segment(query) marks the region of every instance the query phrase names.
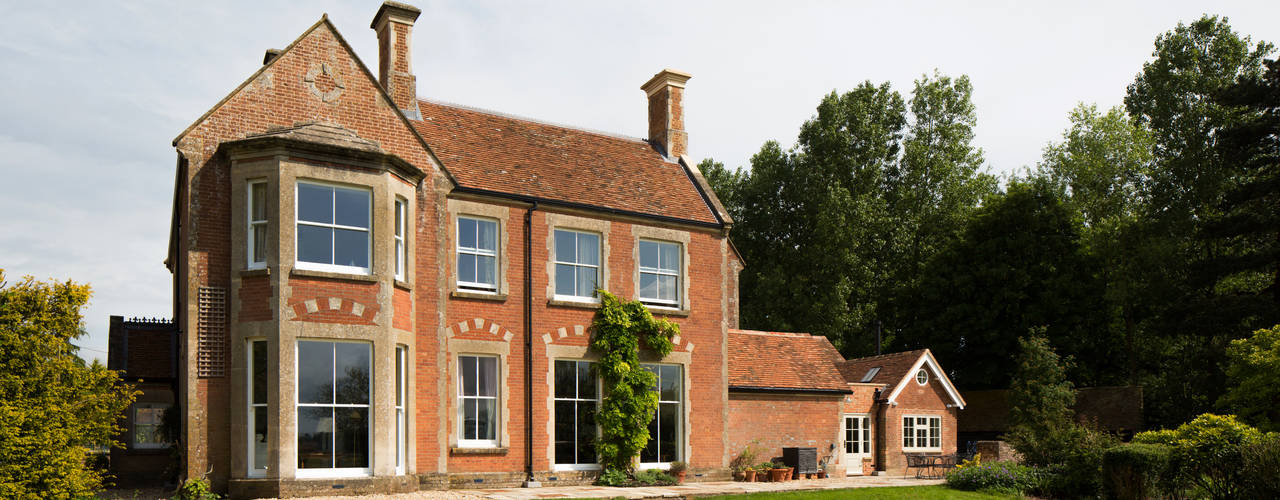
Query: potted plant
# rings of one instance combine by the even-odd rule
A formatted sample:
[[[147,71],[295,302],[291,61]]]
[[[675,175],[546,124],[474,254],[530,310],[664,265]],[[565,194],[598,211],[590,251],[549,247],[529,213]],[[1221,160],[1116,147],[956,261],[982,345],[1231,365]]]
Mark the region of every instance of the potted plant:
[[[742,476],[742,480],[746,482],[751,482],[755,481],[756,477],[756,472],[753,467],[748,467],[739,471]]]
[[[769,480],[775,482],[785,481],[787,478],[788,469],[781,464],[771,463],[771,467],[769,471]]]
[[[683,484],[687,473],[688,467],[686,463],[682,461],[674,461],[669,465],[668,473],[676,478],[678,484]]]
[[[743,480],[749,482],[755,479],[754,461],[757,455],[756,448],[752,445],[756,442],[754,441],[748,445],[730,461],[730,468],[734,471],[735,479]]]
[[[756,480],[759,482],[765,482],[770,480],[770,472],[773,466],[772,462],[762,462],[755,467],[756,473]]]

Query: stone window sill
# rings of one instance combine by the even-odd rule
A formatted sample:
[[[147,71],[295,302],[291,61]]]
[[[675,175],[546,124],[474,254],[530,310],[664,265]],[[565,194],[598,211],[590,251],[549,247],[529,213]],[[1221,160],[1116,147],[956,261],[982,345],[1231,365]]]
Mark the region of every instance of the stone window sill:
[[[552,299],[547,302],[548,306],[566,307],[595,310],[600,308],[600,302],[594,302],[569,300]]]
[[[450,455],[506,455],[509,451],[509,447],[495,447],[491,448],[475,447],[464,447],[452,446],[450,449]]]
[[[691,312],[687,309],[678,309],[650,304],[645,304],[646,306],[653,315],[679,317],[688,317]]]
[[[240,271],[240,276],[243,277],[270,276],[270,268],[262,267],[264,268],[258,268],[244,269]]]
[[[408,291],[412,291],[414,286],[410,283],[398,279],[394,279],[394,286],[401,289]]]
[[[375,276],[369,275],[364,275],[330,272],[324,271],[304,270],[295,268],[290,271],[290,276],[338,279],[343,280],[363,282],[375,283],[379,281]]]
[[[461,290],[456,290],[451,293],[451,297],[455,298],[484,300],[500,302],[507,300],[507,295],[498,293],[488,293],[475,291]]]

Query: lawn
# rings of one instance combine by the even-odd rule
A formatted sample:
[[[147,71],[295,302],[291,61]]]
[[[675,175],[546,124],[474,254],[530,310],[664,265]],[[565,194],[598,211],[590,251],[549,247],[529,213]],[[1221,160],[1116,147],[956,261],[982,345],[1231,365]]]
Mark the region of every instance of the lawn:
[[[931,500],[951,499],[969,500],[1016,499],[1017,495],[1003,495],[955,490],[942,485],[937,486],[887,487],[774,492],[706,497],[702,500],[716,499],[721,500],[827,500],[862,499],[912,500],[916,499]]]

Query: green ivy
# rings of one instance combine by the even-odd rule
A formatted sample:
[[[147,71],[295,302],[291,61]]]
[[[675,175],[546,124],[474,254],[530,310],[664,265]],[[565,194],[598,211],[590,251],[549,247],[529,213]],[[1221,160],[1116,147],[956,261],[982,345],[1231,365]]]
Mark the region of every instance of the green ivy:
[[[637,301],[624,301],[604,290],[599,290],[601,305],[593,321],[590,347],[601,355],[596,368],[604,386],[604,394],[596,419],[602,432],[596,444],[597,453],[605,471],[630,471],[634,459],[647,444],[649,438],[648,425],[658,407],[658,395],[650,390],[657,382],[655,374],[640,368],[639,349],[642,344],[659,357],[666,357],[674,347],[670,339],[679,333],[678,325],[663,319],[654,318],[645,305]]]

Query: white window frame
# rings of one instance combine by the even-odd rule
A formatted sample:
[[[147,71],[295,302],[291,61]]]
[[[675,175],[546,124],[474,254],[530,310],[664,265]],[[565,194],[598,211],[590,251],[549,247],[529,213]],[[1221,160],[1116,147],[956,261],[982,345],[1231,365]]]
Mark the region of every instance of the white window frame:
[[[597,458],[597,463],[581,463],[567,464],[555,463],[556,455],[554,447],[555,407],[554,402],[563,401],[570,401],[575,403],[575,410],[577,404],[583,402],[594,402],[598,413],[601,402],[601,396],[603,387],[599,377],[595,375],[592,379],[596,386],[596,397],[592,399],[579,398],[575,393],[575,398],[562,398],[555,395],[555,387],[553,382],[551,393],[553,400],[552,426],[553,446],[551,454],[554,471],[591,471],[602,469]],[[595,361],[580,359],[553,359],[551,363],[552,373],[552,380],[555,380],[556,363],[561,361],[594,364]],[[575,412],[575,444],[577,435],[576,410]],[[599,437],[599,426],[597,423],[596,430],[597,437]]]
[[[138,423],[138,410],[145,409],[157,409],[166,410],[172,406],[166,403],[157,403],[141,402],[131,405],[129,418],[130,416],[131,429],[129,443],[129,449],[145,450],[164,449],[172,447],[169,443],[137,443]],[[160,423],[147,424],[154,427],[153,432],[157,432],[163,429],[163,423],[164,411],[160,411]]]
[[[923,386],[928,384],[929,378],[928,372],[923,368],[919,369],[915,376],[915,380],[917,384]]]
[[[585,234],[595,236],[597,240],[597,265],[581,264],[577,262],[563,260],[558,251],[553,251],[555,255],[553,267],[558,274],[558,265],[567,265],[579,268],[594,268],[596,273],[596,287],[600,288],[603,284],[599,282],[603,279],[603,235],[595,232],[566,228],[555,228],[552,233],[553,239],[551,246],[554,250],[557,246],[555,241],[557,233],[564,232],[575,234],[575,254],[577,247],[577,235]],[[555,300],[592,303],[599,303],[599,298],[593,288],[588,295],[566,295],[559,292],[554,274],[551,283]],[[575,278],[575,289],[578,283]]]
[[[458,375],[457,380],[457,447],[462,448],[498,448],[503,431],[501,427],[502,419],[502,390],[504,382],[501,378],[502,372],[502,361],[501,356],[489,354],[480,354],[464,353],[457,356]],[[479,380],[479,365],[478,358],[488,358],[494,360],[495,395],[491,396],[464,396],[465,384],[462,377],[462,359],[467,357],[477,358],[476,369],[477,385]],[[493,428],[494,439],[466,439],[464,427],[466,423],[465,412],[465,403],[466,399],[489,400],[494,400],[491,428]]]
[[[501,279],[500,273],[500,264],[498,256],[501,250],[499,240],[501,233],[501,221],[491,218],[468,215],[458,215],[455,233],[457,239],[455,261],[457,277],[457,286],[470,292],[487,293],[497,293],[499,283]],[[477,268],[476,275],[479,276],[479,257],[493,257],[493,268],[494,284],[462,280],[461,270],[457,263],[463,254],[477,256]],[[463,247],[461,241],[462,219],[477,221],[477,232],[476,237],[477,247]],[[482,249],[478,248],[479,238],[479,228],[481,222],[494,224],[494,250]]]
[[[407,375],[408,369],[408,347],[403,345],[396,345],[396,352],[397,370],[396,375],[397,387],[394,406],[396,422],[395,436],[396,450],[396,464],[395,471],[396,475],[404,475],[407,469],[408,415],[406,411],[407,405],[408,379]]]
[[[686,461],[684,443],[687,438],[685,431],[686,427],[684,412],[684,399],[686,395],[686,368],[683,364],[667,363],[642,363],[641,368],[648,366],[674,366],[678,368],[678,378],[680,379],[679,400],[661,400],[661,380],[658,381],[659,407],[656,411],[653,418],[658,419],[663,404],[677,404],[676,413],[677,417],[676,422],[678,427],[676,431],[677,441],[674,445],[676,452],[675,461]],[[671,462],[639,462],[639,469],[669,469]],[[661,440],[658,442],[660,456],[663,448]],[[658,433],[661,435],[661,428]]]
[[[407,223],[407,202],[404,198],[397,196],[394,201],[395,227],[394,241],[395,261],[395,280],[405,281],[408,260],[407,255],[408,250],[406,245]]]
[[[306,270],[351,274],[370,275],[375,259],[372,250],[373,223],[373,191],[367,187],[358,187],[311,180],[298,180],[295,187],[294,223],[295,227],[295,242],[294,259],[296,268]],[[300,233],[298,227],[302,225],[325,228],[333,230],[339,229],[366,232],[366,251],[369,267],[361,267],[309,262],[300,260]],[[367,227],[348,226],[337,224],[336,209],[336,201],[331,208],[335,213],[332,224],[303,221],[299,219],[299,209],[300,197],[298,193],[300,186],[304,184],[323,187],[335,190],[344,190],[361,192],[367,195],[369,199],[369,215],[366,221]],[[330,252],[331,258],[334,250],[331,244]]]
[[[912,451],[942,451],[942,430],[941,417],[937,415],[902,415],[902,426],[903,450]],[[921,439],[925,441],[925,446],[920,446]],[[933,446],[930,442],[936,440],[937,445]],[[908,424],[906,419],[912,419],[912,423]],[[921,431],[925,434],[922,438]],[[936,428],[936,435],[933,433]]]
[[[267,243],[271,240],[268,234],[268,220],[267,209],[270,205],[269,199],[271,194],[268,190],[268,184],[266,180],[256,180],[247,182],[246,189],[246,228],[247,232],[246,243],[246,268],[251,269],[262,269],[266,267]],[[264,193],[263,201],[263,219],[254,219],[254,214],[256,207],[254,203],[254,189],[261,185]],[[261,261],[255,260],[255,250],[258,244],[263,244],[263,257]],[[258,241],[255,230],[259,227],[263,228],[263,241]]]
[[[373,371],[373,343],[365,341],[352,341],[328,338],[298,338],[294,343],[294,368],[295,402],[293,411],[295,415],[294,444],[297,450],[297,426],[298,410],[303,407],[354,408],[366,408],[369,421],[367,430],[369,447],[369,467],[359,468],[303,468],[295,464],[295,478],[335,478],[372,476],[372,469],[376,448],[373,431],[374,425],[374,395],[373,388],[376,375]],[[369,347],[370,384],[369,389],[369,403],[364,405],[352,404],[339,404],[335,401],[331,404],[321,404],[301,403],[301,385],[298,380],[301,374],[299,367],[300,342],[345,343],[365,344]],[[333,362],[333,369],[332,380],[336,380],[336,362]],[[336,439],[336,428],[331,438]]]
[[[669,276],[675,278],[675,298],[671,300],[666,300],[655,297],[645,297],[643,289],[637,282],[639,300],[645,304],[668,308],[679,308],[681,304],[683,281],[682,271],[684,267],[683,245],[679,242],[668,241],[644,238],[637,241],[637,259],[636,263],[638,271],[637,279],[646,274],[651,274],[657,276]],[[662,245],[675,246],[677,258],[675,270],[664,269],[660,267],[656,268],[645,267],[641,265],[642,260],[639,249],[640,244],[648,242],[659,245],[659,266],[661,266],[660,258]]]
[[[257,464],[255,459],[256,455],[255,448],[256,412],[268,412],[268,402],[254,403],[254,372],[256,368],[254,360],[254,347],[256,343],[261,342],[269,347],[268,341],[263,338],[254,338],[246,340],[246,382],[245,386],[246,392],[246,456],[247,476],[252,477],[261,477],[265,476],[270,467],[269,450],[272,431],[269,422],[267,428],[268,457],[266,457],[267,464]],[[257,468],[258,465],[263,465],[263,468]],[[267,352],[268,359],[271,354]]]

